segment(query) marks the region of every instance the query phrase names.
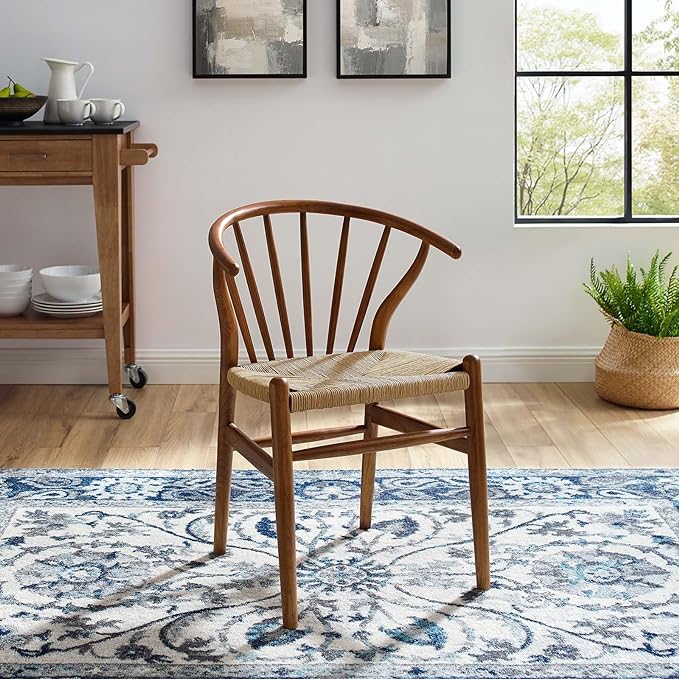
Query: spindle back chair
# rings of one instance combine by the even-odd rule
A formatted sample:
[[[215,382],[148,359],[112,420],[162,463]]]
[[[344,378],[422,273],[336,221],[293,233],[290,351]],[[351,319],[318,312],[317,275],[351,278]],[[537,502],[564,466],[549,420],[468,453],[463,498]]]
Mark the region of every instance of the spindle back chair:
[[[378,210],[323,201],[273,201],[254,204],[228,211],[213,224],[208,241],[214,258],[213,284],[220,325],[221,348],[217,476],[214,539],[214,554],[225,554],[226,546],[233,450],[240,452],[252,465],[274,481],[277,533],[284,628],[294,629],[298,626],[293,461],[362,454],[360,527],[367,530],[371,524],[377,452],[428,443],[433,443],[468,454],[476,580],[478,589],[490,588],[486,468],[480,359],[468,355],[461,361],[384,350],[390,320],[422,271],[431,246],[457,260],[462,255],[458,245],[415,223]],[[341,217],[341,227],[324,358],[315,356],[308,219],[312,214]],[[346,352],[336,354],[335,349],[352,220],[362,220],[383,228],[352,327]],[[306,357],[295,358],[283,277],[274,232],[272,215],[299,214],[299,239]],[[380,400],[464,389],[466,420],[464,427],[442,428],[378,405]],[[379,305],[370,327],[368,352],[355,351],[373,295],[392,231],[399,231],[420,241],[416,256],[402,277]],[[270,329],[241,223],[254,218],[262,219],[273,288],[286,357],[276,360]],[[358,403],[365,405],[363,424],[295,433],[291,432],[291,412]],[[234,415],[237,390],[270,403],[272,436],[252,439],[235,424]],[[232,228],[256,323],[268,361],[258,364],[258,354],[236,278],[241,268],[227,251],[223,241],[226,230]],[[365,440],[317,446],[293,451],[293,445],[347,436],[362,433]],[[251,364],[238,367],[240,336]],[[378,425],[401,433],[378,438]],[[272,456],[263,449],[271,447]]]

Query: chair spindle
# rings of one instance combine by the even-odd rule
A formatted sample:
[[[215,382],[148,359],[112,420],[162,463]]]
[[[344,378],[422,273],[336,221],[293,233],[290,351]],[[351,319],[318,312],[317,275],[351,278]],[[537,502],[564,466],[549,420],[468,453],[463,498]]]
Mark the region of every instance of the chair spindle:
[[[347,351],[352,353],[356,346],[363,324],[374,290],[381,266],[386,250],[391,230],[389,226],[385,226],[369,274],[352,331]]]
[[[249,360],[253,363],[257,363],[257,357],[241,299],[235,278],[231,276],[227,276],[226,281],[239,328],[248,354]]]
[[[300,213],[300,241],[302,276],[302,286],[304,317],[306,349],[307,356],[313,356],[314,351],[313,344],[313,332],[312,309],[310,262],[307,222],[307,213]]]
[[[429,244],[422,239],[417,255],[408,270],[378,308],[374,318],[370,339],[369,350],[384,349],[389,324],[394,313],[416,281],[426,262],[429,250]]]
[[[237,221],[234,225],[234,232],[249,291],[255,314],[267,355],[269,360],[274,360],[275,357],[266,318],[257,286],[254,273],[240,225]]]
[[[326,351],[327,354],[332,354],[334,349],[340,306],[347,254],[350,222],[350,217],[345,217],[343,224],[338,253],[334,284]]]
[[[293,358],[294,357],[289,320],[280,266],[270,215],[266,214],[263,216],[264,222],[265,232],[274,288],[287,358]]]

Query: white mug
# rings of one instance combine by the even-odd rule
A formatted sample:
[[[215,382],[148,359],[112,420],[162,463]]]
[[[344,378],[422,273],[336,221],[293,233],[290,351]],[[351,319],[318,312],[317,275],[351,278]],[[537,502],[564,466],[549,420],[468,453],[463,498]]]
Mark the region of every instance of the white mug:
[[[57,103],[59,118],[62,123],[66,125],[80,126],[96,112],[96,106],[91,102],[87,100],[77,99],[59,99]]]
[[[92,117],[93,122],[97,124],[112,124],[120,118],[125,112],[125,107],[121,100],[114,99],[92,99],[91,101],[95,104],[96,110]]]

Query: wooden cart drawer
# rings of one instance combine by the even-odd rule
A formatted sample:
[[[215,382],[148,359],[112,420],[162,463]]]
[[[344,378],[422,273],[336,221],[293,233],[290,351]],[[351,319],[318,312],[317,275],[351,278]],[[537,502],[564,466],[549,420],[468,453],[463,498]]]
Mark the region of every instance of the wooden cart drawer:
[[[0,172],[65,172],[92,171],[92,146],[90,140],[74,140],[18,139],[16,140],[0,140]]]

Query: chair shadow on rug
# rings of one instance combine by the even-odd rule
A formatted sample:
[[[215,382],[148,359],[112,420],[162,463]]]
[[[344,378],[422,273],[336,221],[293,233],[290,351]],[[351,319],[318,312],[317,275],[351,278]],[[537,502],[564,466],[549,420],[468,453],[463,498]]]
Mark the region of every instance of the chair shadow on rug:
[[[468,454],[474,549],[477,587],[483,591],[490,587],[487,488],[481,370],[479,357],[467,355],[462,361],[413,353],[385,350],[387,332],[392,316],[421,273],[431,246],[455,260],[462,255],[457,245],[424,227],[391,214],[349,205],[316,201],[274,201],[250,205],[227,212],[213,224],[208,241],[214,258],[213,280],[221,337],[217,478],[215,508],[214,551],[218,556],[226,552],[233,450],[240,452],[253,466],[274,482],[283,626],[292,630],[298,627],[294,481],[293,462],[362,454],[359,528],[366,530],[371,526],[377,452],[425,444],[436,444]],[[308,217],[314,214],[341,218],[341,230],[324,355],[315,354]],[[352,220],[383,228],[354,321],[346,351],[338,353],[335,349]],[[272,220],[273,215],[298,215],[305,349],[303,358],[295,358],[285,291]],[[378,306],[370,328],[367,352],[356,350],[392,232],[411,237],[418,246],[417,254],[402,278]],[[445,429],[381,406],[378,402],[464,390],[466,421],[463,427]],[[276,360],[269,324],[241,224],[261,219],[285,353],[284,359]],[[364,422],[351,426],[292,433],[291,413],[350,405],[364,405]],[[272,436],[252,439],[233,422],[237,391],[269,404]],[[260,362],[237,280],[242,265],[250,303],[267,359]],[[360,434],[364,440],[314,446],[301,450],[292,449],[294,444],[302,444]],[[227,252],[223,239],[228,229],[233,232],[241,266]],[[239,366],[240,339],[251,363]],[[378,426],[394,430],[400,434],[378,437]]]
[[[72,612],[61,612],[52,623],[27,630],[21,635],[26,638],[43,638],[46,633],[53,632],[56,624],[76,634],[62,633],[59,638],[63,645],[51,649],[48,644],[44,644],[39,655],[43,656],[49,653],[59,654],[75,649],[107,643],[110,639],[137,632],[143,628],[149,630],[158,625],[163,626],[167,625],[167,613],[158,619],[151,619],[140,625],[136,620],[128,618],[126,603],[136,600],[139,594],[196,570],[208,566],[216,557],[212,554],[208,553],[203,556],[189,560],[173,569],[168,569],[136,584],[121,585],[121,589],[108,595],[94,598],[91,603]],[[230,594],[226,607],[215,604],[212,610],[217,610],[251,602],[251,597],[246,593],[261,583],[261,579],[256,576],[239,576],[231,582],[234,592]],[[109,634],[101,632],[92,622],[92,617],[104,610],[111,614],[118,610],[130,625],[130,629],[117,629]],[[160,592],[163,598],[174,603],[182,597],[190,598],[195,596],[195,590],[188,588],[183,588],[170,592]],[[82,635],[83,630],[92,630],[93,639],[87,639]],[[188,610],[176,615],[194,615],[196,611]],[[204,602],[200,602],[200,609],[206,608]],[[274,599],[273,593],[265,599]],[[243,595],[243,601],[238,601],[239,595]],[[28,658],[31,654],[24,653]]]

